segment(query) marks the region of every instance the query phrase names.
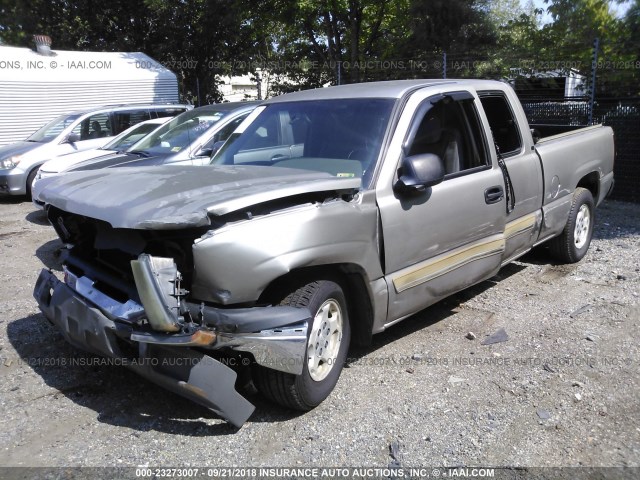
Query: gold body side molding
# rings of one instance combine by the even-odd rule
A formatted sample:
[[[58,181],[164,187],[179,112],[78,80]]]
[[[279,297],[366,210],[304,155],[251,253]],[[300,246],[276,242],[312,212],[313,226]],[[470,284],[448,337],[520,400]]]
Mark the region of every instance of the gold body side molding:
[[[393,279],[394,287],[397,293],[401,292],[450,272],[473,261],[493,255],[500,254],[505,250],[505,240],[503,235],[497,235],[448,252],[411,267]]]

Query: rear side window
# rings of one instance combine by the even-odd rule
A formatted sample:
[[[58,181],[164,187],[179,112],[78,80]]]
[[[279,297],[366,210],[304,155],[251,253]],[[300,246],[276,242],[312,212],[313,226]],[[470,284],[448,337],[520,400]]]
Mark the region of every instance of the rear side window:
[[[150,112],[145,109],[138,109],[134,110],[113,112],[114,126],[114,134],[118,134],[127,129],[139,123],[150,119],[151,117]]]
[[[521,151],[522,147],[522,141],[516,120],[507,100],[501,92],[491,92],[480,95],[480,99],[489,123],[495,142],[503,156],[515,155]]]

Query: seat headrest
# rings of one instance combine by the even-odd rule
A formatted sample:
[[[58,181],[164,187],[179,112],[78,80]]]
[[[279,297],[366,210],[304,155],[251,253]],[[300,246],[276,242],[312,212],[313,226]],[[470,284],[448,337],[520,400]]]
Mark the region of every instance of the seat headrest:
[[[441,138],[443,129],[440,119],[436,117],[431,117],[427,119],[422,127],[419,131],[417,141],[422,144],[430,144],[439,142]]]

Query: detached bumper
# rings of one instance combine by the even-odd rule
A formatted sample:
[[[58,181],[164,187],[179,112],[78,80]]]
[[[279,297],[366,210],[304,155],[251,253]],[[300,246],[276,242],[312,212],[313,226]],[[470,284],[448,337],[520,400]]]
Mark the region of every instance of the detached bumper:
[[[69,343],[81,349],[100,355],[120,359],[121,363],[147,379],[210,409],[236,427],[240,427],[251,415],[255,407],[235,390],[236,372],[222,363],[198,350],[191,348],[184,334],[159,334],[136,331],[131,323],[115,318],[62,282],[51,272],[43,269],[36,283],[34,296],[46,318],[56,326]],[[296,367],[305,353],[307,321],[296,328],[283,328],[276,332],[275,340],[267,331],[249,332],[240,332],[242,323],[220,325],[221,332],[214,332],[216,341],[205,348],[212,350],[224,348],[255,353],[257,362],[263,364],[270,360],[277,364],[270,367],[285,370],[278,362],[286,362],[283,355],[289,355]],[[252,308],[254,317],[263,311],[262,316],[267,316],[272,308]],[[306,315],[309,311],[294,309],[297,315]],[[287,326],[296,317],[289,315]],[[218,320],[228,318],[220,314]]]

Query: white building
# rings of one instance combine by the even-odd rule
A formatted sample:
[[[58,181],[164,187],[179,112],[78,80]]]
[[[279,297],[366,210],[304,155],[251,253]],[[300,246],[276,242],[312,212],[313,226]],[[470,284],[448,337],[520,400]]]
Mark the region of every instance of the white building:
[[[260,97],[258,94],[258,83],[256,79],[253,75],[243,75],[241,76],[222,76],[218,77],[220,83],[218,85],[219,89],[222,94],[225,101],[234,102],[246,100],[255,100],[259,98],[265,99],[266,90],[261,84],[260,93]]]
[[[286,76],[272,74],[267,70],[258,69],[255,75],[251,74],[236,76],[218,76],[219,88],[225,101],[234,102],[236,101],[266,99],[273,95],[271,88],[274,82],[289,80]],[[258,84],[261,90],[258,93]]]
[[[535,72],[524,72],[519,69],[512,69],[513,77],[509,82],[520,96],[545,96],[562,98],[573,97],[578,97],[586,95],[587,85],[587,81],[586,77],[573,68],[568,71],[558,70]]]
[[[141,103],[179,103],[177,78],[173,73],[145,54],[138,52],[84,52],[52,50],[46,44],[38,46],[38,52],[27,48],[0,46],[0,145],[22,140],[46,123],[57,116],[71,111],[107,105]]]

